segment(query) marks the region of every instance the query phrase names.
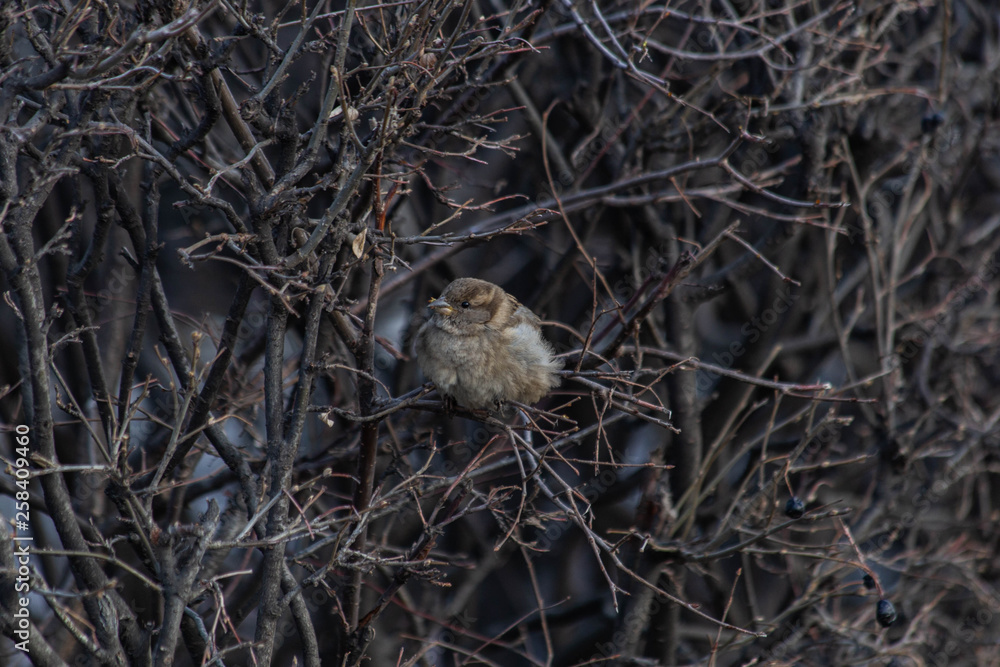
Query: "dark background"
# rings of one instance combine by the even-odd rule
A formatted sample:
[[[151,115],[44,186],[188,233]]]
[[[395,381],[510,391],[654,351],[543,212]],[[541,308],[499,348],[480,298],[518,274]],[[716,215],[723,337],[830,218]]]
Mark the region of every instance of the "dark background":
[[[435,0],[381,3],[162,2],[132,4],[11,2],[0,8],[0,418],[5,426],[2,512],[7,533],[31,534],[29,655],[1,644],[3,664],[550,665],[986,665],[999,663],[998,506],[1000,163],[998,10],[988,2],[511,2]],[[500,414],[450,412],[422,380],[409,346],[427,301],[457,276],[493,280],[539,314],[566,367],[561,387],[530,411],[530,442]],[[0,631],[17,642],[18,561],[10,539],[0,540]],[[16,426],[29,428],[29,449],[15,447]],[[28,529],[10,525],[28,502]]]

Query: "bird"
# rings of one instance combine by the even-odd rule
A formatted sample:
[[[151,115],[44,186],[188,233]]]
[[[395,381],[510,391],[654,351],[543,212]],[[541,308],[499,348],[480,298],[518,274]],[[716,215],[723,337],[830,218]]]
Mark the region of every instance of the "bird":
[[[430,300],[431,317],[419,328],[413,348],[424,376],[432,381],[441,393],[463,407],[474,410],[490,410],[510,401],[533,405],[559,384],[562,362],[555,357],[552,347],[541,335],[541,322],[537,315],[497,285],[481,279],[465,277],[451,281],[438,298]]]

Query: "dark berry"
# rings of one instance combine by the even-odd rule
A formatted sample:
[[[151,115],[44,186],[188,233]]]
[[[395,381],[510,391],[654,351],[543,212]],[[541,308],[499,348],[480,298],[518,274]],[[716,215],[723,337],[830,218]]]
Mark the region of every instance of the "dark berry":
[[[868,590],[873,590],[875,587],[875,582],[873,578],[870,574],[865,574],[863,578],[863,583],[864,587]]]
[[[877,604],[876,618],[880,625],[884,627],[888,627],[894,623],[897,618],[897,614],[893,604],[889,601],[885,599],[880,599]]]
[[[789,498],[785,506],[785,514],[792,519],[797,519],[803,516],[805,512],[805,504],[798,496],[794,496]]]
[[[924,134],[928,134],[934,131],[944,123],[944,115],[940,112],[935,112],[933,113],[929,113],[923,116],[921,120],[921,129]]]

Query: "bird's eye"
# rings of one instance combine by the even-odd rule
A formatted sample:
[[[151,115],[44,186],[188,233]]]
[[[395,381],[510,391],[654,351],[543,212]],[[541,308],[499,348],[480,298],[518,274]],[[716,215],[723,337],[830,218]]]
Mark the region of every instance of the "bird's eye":
[[[468,301],[464,301],[461,303],[461,307],[466,309],[470,307],[470,303]]]

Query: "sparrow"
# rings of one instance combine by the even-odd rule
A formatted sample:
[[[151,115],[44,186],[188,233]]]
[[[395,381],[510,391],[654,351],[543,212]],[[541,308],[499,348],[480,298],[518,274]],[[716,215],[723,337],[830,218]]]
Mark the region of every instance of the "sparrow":
[[[432,315],[419,329],[414,346],[419,365],[425,376],[433,382],[441,393],[468,409],[491,409],[506,401],[534,404],[560,383],[557,373],[562,367],[562,362],[554,358],[550,344],[542,337],[539,317],[494,283],[472,278],[459,278],[448,285],[440,296],[429,303]]]

